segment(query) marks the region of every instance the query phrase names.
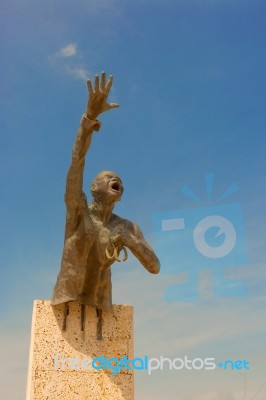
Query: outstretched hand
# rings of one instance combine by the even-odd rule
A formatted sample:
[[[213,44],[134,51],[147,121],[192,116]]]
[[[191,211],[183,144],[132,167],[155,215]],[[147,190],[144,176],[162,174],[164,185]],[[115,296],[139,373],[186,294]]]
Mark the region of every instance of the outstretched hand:
[[[107,111],[111,109],[119,107],[119,105],[115,103],[108,103],[107,100],[110,90],[112,86],[113,77],[111,75],[106,84],[106,73],[102,72],[101,76],[101,80],[99,80],[99,76],[95,76],[95,82],[94,89],[90,80],[87,81],[88,90],[89,92],[89,96],[86,113],[89,119],[93,120],[97,119],[98,115]]]

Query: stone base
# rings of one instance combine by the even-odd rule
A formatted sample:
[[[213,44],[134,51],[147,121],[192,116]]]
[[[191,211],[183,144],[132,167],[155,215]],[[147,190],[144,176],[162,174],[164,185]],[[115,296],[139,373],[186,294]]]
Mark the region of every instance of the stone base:
[[[102,316],[103,321],[102,328],[102,340],[99,340],[99,320],[95,308],[86,305],[83,329],[81,327],[81,305],[76,302],[69,302],[69,313],[66,320],[66,329],[63,331],[65,304],[51,306],[50,301],[35,300],[33,310],[31,339],[26,400],[134,400],[134,370],[128,370],[124,369],[117,374],[113,374],[114,370],[94,369],[91,365],[91,360],[98,357],[113,358],[119,359],[125,356],[129,359],[134,359],[133,346],[133,307],[126,305],[114,305],[114,314],[103,311]],[[67,358],[71,360],[63,360]]]

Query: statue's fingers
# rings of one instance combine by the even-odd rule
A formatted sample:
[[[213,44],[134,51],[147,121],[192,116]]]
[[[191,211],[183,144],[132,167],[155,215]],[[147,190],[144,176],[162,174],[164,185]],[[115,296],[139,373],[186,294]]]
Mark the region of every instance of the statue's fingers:
[[[114,254],[111,256],[108,250],[108,249],[107,247],[105,252],[107,259],[111,260],[112,258],[113,260]]]
[[[90,96],[91,95],[94,93],[91,81],[89,80],[87,80],[87,85],[89,92]]]
[[[99,91],[99,77],[97,74],[95,77],[95,92]]]
[[[106,80],[106,73],[104,72],[102,72],[101,79],[100,90],[103,91],[105,90]]]
[[[128,254],[127,249],[123,246],[124,255],[123,260],[124,263],[128,258]]]
[[[106,91],[106,92],[107,97],[109,93],[112,86],[113,78],[113,76],[111,75],[108,80],[107,83],[105,91]]]
[[[109,103],[109,109],[116,108],[120,107],[120,105],[116,103]]]
[[[121,262],[121,260],[119,258],[119,252],[117,248],[115,248],[114,253],[114,254],[116,261]]]

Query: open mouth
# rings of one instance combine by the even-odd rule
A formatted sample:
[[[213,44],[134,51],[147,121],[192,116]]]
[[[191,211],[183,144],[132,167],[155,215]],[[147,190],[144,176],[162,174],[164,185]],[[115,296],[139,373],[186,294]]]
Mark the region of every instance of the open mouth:
[[[119,190],[120,192],[120,186],[118,182],[113,182],[111,185],[111,189],[118,192]]]

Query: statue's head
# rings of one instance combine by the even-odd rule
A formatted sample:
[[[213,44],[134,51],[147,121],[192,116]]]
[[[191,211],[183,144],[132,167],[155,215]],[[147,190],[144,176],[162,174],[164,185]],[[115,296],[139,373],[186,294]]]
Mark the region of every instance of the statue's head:
[[[123,186],[121,180],[115,172],[111,171],[101,171],[94,179],[91,186],[91,191],[94,201],[99,201],[111,203],[117,202],[121,199],[123,192]]]

